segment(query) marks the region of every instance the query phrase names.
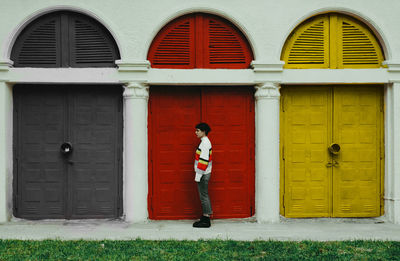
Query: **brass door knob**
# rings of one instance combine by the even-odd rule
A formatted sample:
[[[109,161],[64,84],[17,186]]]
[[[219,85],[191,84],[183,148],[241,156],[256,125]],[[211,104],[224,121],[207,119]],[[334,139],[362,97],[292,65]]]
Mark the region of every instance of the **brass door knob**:
[[[335,155],[339,154],[340,149],[340,145],[335,143],[333,143],[328,147],[328,151],[332,154]]]

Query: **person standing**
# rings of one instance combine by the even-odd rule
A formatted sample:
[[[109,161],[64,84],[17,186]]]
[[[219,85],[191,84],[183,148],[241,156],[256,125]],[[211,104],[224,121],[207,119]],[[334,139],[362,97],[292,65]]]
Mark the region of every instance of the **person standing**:
[[[202,122],[195,126],[196,129],[195,134],[201,141],[196,151],[194,168],[195,172],[195,180],[197,183],[198,191],[201,203],[203,215],[199,221],[193,223],[193,227],[203,228],[207,228],[211,226],[210,217],[212,215],[212,211],[210,199],[208,193],[208,183],[210,179],[212,167],[212,146],[210,141],[207,135],[211,130],[210,126],[206,123]]]

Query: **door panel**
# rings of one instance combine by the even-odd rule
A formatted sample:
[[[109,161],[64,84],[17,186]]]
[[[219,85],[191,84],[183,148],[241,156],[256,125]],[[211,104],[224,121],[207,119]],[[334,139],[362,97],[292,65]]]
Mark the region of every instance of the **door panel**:
[[[69,93],[71,102],[70,109],[70,122],[69,126],[74,148],[73,152],[69,158],[71,162],[68,168],[69,172],[68,175],[71,182],[70,186],[71,218],[82,218],[113,217],[117,216],[118,196],[118,179],[119,165],[117,164],[119,159],[119,137],[121,134],[118,127],[120,121],[118,108],[121,96],[117,88],[114,89],[98,87],[100,88],[80,88],[78,92],[73,90]]]
[[[327,149],[329,142],[328,136],[330,135],[331,93],[330,89],[317,87],[299,88],[284,88],[285,102],[285,133],[284,137],[285,147],[285,208],[285,216],[290,217],[324,217],[329,216],[330,210],[330,202],[329,198],[331,185],[331,178],[329,174],[330,169],[326,167],[330,160]]]
[[[60,218],[64,217],[65,207],[65,189],[66,179],[63,159],[59,152],[59,147],[63,140],[65,133],[64,129],[66,108],[65,97],[62,92],[56,91],[50,88],[44,88],[42,92],[38,91],[35,87],[28,88],[17,88],[14,93],[18,101],[14,105],[19,117],[16,118],[16,125],[20,127],[15,132],[15,137],[18,141],[17,148],[18,152],[15,157],[16,163],[14,166],[18,174],[16,188],[18,192],[19,212],[20,216],[28,218]]]
[[[254,149],[251,136],[254,131],[253,127],[254,117],[253,110],[254,104],[248,100],[253,96],[251,89],[240,87],[235,88],[217,87],[203,89],[202,100],[203,114],[202,119],[209,123],[212,129],[209,136],[213,146],[213,169],[212,178],[210,184],[210,197],[213,202],[213,210],[219,218],[223,218],[244,217],[249,216],[249,210],[251,206],[254,182],[249,177],[249,173],[254,173],[254,165],[248,157],[253,157]]]
[[[344,86],[342,87],[335,87],[334,114],[334,132],[333,141],[341,145],[341,151],[336,157],[339,165],[333,168],[333,216],[344,217],[360,217],[379,216],[380,212],[380,164],[381,114],[380,109],[381,95],[377,87],[371,86],[352,88]]]
[[[15,214],[19,217],[36,219],[49,218],[101,218],[116,217],[121,214],[119,198],[121,173],[120,148],[122,133],[121,88],[114,86],[101,87],[97,86],[36,86],[16,85],[14,89],[15,113],[14,138],[15,150],[14,173],[15,187],[14,191],[15,203]],[[60,149],[61,144],[68,141],[72,143],[73,151],[69,154],[63,154]]]
[[[196,185],[194,181],[194,152],[199,143],[194,133],[196,124],[202,121],[209,123],[212,129],[209,136],[213,146],[213,168],[212,175],[209,185],[209,191],[215,218],[246,217],[251,216],[254,199],[254,111],[253,94],[250,88],[242,87],[151,87],[150,91],[149,116],[150,129],[149,140],[149,169],[150,177],[149,186],[150,193],[149,204],[150,219],[179,219],[196,218],[201,215],[201,208]]]
[[[297,86],[283,88],[282,93],[284,99],[282,118],[282,126],[284,186],[284,215],[290,217],[368,217],[380,215],[381,174],[381,160],[380,156],[382,137],[382,91],[380,86],[366,86],[302,87]],[[328,147],[333,143],[338,143],[341,148],[337,155],[329,152]]]
[[[200,89],[195,87],[185,88],[151,88],[150,93],[151,98],[150,103],[150,119],[152,123],[150,138],[150,142],[153,146],[150,148],[152,163],[151,165],[152,169],[152,197],[151,202],[153,210],[152,217],[162,219],[173,219],[180,216],[189,217],[195,216],[200,210],[199,198],[197,193],[197,187],[194,181],[193,173],[194,173],[193,165],[194,149],[198,145],[198,141],[194,134],[194,124],[200,121],[201,114]]]

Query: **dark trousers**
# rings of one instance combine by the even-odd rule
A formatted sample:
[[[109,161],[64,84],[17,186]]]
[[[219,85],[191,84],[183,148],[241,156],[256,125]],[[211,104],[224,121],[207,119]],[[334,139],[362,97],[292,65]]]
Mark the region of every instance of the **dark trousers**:
[[[212,211],[210,199],[208,193],[208,183],[210,179],[211,173],[207,174],[202,175],[200,182],[197,182],[198,190],[201,203],[202,207],[203,215],[211,215],[212,213]]]

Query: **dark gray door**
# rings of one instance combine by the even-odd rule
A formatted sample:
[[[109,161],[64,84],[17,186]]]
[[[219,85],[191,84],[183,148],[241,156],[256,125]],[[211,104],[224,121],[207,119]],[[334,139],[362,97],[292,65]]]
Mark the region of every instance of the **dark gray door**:
[[[14,125],[14,182],[15,216],[32,219],[57,218],[77,219],[86,218],[113,218],[121,215],[121,185],[122,115],[122,91],[120,86],[48,86],[16,85],[14,89],[14,106],[15,110]],[[60,148],[62,144],[68,142],[73,146],[69,153],[63,153]]]

